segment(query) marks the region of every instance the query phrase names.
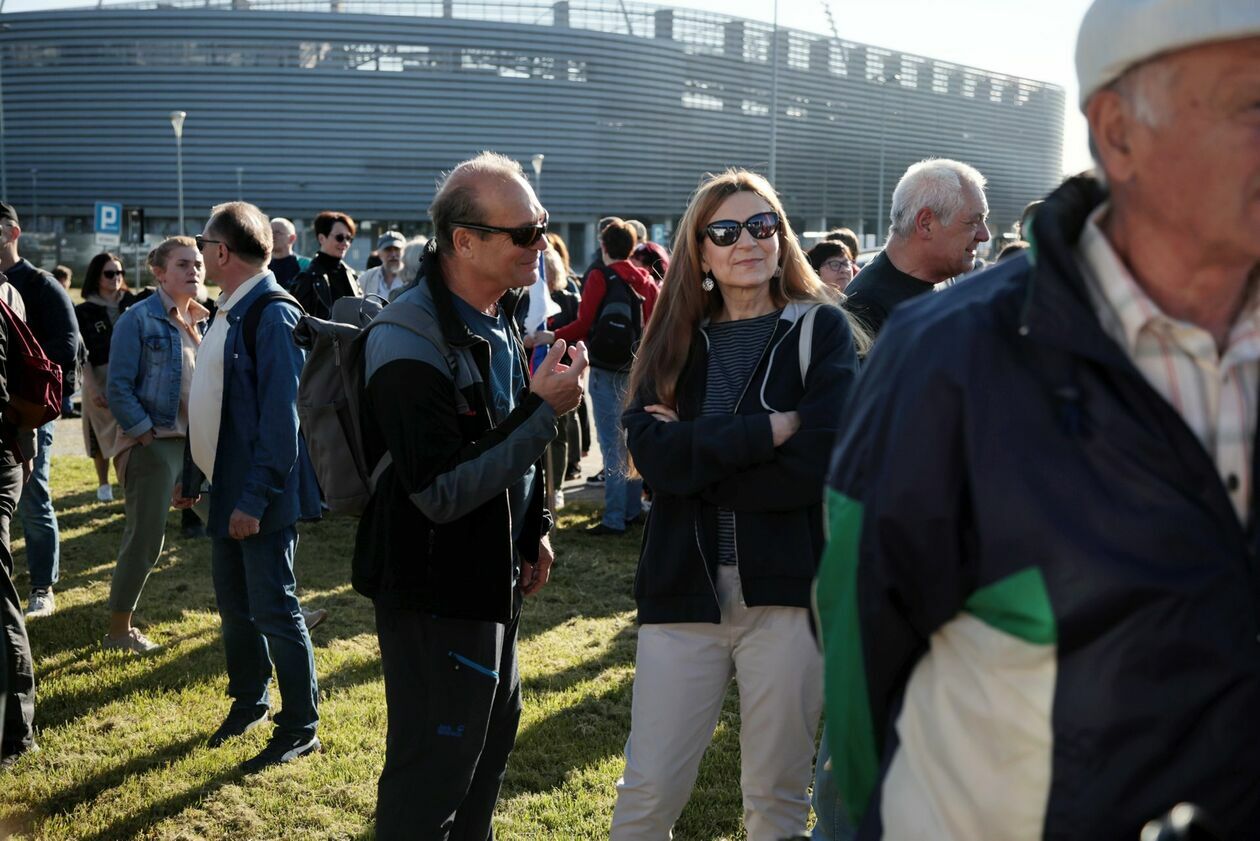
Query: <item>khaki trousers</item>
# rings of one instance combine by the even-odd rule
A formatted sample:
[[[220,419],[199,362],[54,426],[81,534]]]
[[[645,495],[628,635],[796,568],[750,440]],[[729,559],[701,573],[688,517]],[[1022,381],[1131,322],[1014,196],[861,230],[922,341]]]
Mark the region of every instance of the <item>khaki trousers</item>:
[[[808,793],[822,701],[822,663],[805,608],[745,606],[735,566],[720,566],[717,584],[722,623],[646,624],[639,629],[630,736],[626,745],[626,769],[617,784],[617,798],[611,828],[612,841],[659,841],[672,837],[672,827],[689,799],[703,754],[711,740],[729,682],[734,675],[740,696],[741,785],[748,841],[774,841],[805,832],[809,806]]]
[[[185,438],[157,438],[147,446],[137,444],[128,450],[124,476],[124,492],[125,528],[111,584],[109,607],[112,612],[134,612],[142,589],[163,548],[167,517],[174,485],[181,478]]]

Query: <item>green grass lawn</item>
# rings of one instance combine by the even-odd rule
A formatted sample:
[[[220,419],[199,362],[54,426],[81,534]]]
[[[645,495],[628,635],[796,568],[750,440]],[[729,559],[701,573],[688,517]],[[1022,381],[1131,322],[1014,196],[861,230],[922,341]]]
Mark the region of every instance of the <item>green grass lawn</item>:
[[[354,523],[340,519],[302,527],[296,568],[304,605],[328,608],[331,617],[313,633],[321,696],[321,754],[247,778],[236,767],[263,747],[265,728],[214,751],[204,743],[229,709],[217,613],[214,608],[208,541],[179,541],[177,514],[170,515],[166,549],[143,594],[136,622],[165,649],[146,659],[101,650],[110,577],[123,526],[122,502],[97,503],[92,465],[86,458],[57,457],[51,470],[62,538],[62,564],[56,614],[29,622],[38,684],[36,723],[42,752],[24,757],[0,786],[0,839],[370,839],[376,780],[383,762],[386,711],[371,605],[348,584]],[[525,711],[497,813],[496,834],[503,839],[606,839],[629,721],[635,638],[631,593],[638,535],[615,539],[582,537],[574,533],[595,521],[595,508],[572,505],[561,513],[556,568],[548,588],[527,601],[519,637]],[[742,838],[737,707],[732,689],[692,798],[675,831],[679,839]],[[27,591],[23,544],[15,522],[14,544],[20,594]]]

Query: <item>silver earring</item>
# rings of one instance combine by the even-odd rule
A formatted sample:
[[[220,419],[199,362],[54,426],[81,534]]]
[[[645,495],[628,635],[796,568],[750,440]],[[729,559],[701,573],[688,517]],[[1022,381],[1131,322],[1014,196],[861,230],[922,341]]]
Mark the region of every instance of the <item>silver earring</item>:
[[[702,289],[706,292],[711,292],[715,286],[715,282],[712,276],[711,272],[706,272],[705,276],[701,284]]]

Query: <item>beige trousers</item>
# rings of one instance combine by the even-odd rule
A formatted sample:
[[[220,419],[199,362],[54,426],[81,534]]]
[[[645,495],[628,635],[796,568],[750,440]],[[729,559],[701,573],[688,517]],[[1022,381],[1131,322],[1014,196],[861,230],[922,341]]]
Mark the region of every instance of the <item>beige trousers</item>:
[[[816,734],[822,708],[822,663],[805,608],[745,606],[736,567],[720,566],[717,584],[722,623],[646,624],[639,629],[630,735],[626,747],[626,767],[618,785],[611,831],[612,841],[661,841],[672,837],[672,828],[690,796],[703,754],[711,740],[732,674],[737,682],[740,700],[741,785],[748,841],[776,841],[805,831]]]

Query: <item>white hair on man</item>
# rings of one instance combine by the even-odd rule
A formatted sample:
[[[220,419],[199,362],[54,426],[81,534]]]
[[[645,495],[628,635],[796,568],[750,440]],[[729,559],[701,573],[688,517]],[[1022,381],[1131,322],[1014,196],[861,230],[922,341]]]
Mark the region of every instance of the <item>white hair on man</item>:
[[[949,225],[965,205],[964,184],[970,184],[983,195],[987,181],[981,173],[970,165],[952,159],[932,158],[911,165],[899,181],[893,193],[890,214],[890,236],[910,237],[915,227],[915,219],[920,210],[927,208],[944,224]]]
[[[288,219],[284,217],[270,217],[270,223],[273,229],[278,226],[285,230],[288,235],[296,235],[296,230],[295,225]]]

